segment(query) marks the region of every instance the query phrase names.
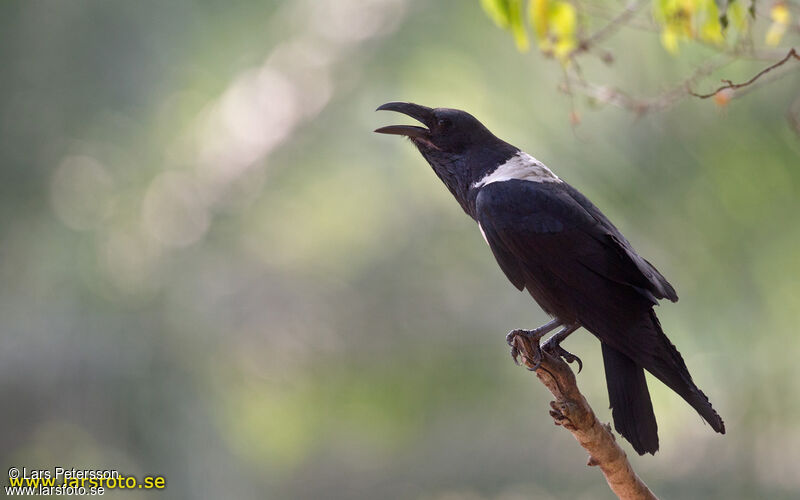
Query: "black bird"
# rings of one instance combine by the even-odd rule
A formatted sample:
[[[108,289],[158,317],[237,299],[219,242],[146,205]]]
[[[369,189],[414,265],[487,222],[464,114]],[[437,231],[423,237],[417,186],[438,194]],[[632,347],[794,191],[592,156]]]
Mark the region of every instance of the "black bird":
[[[724,423],[702,391],[695,385],[679,352],[664,333],[653,308],[660,299],[678,300],[675,290],[653,265],[636,253],[628,241],[600,210],[578,191],[558,177],[540,161],[494,135],[473,116],[461,110],[427,107],[411,103],[390,102],[376,109],[403,113],[421,122],[426,127],[398,125],[379,128],[374,132],[405,136],[410,139],[469,216],[476,220],[501,269],[518,290],[526,290],[553,320],[534,330],[514,330],[508,336],[527,335],[537,347],[542,336],[557,328],[563,327],[543,346],[570,361],[577,358],[560,347],[560,341],[582,326],[601,341],[609,399],[616,430],[629,441],[639,454],[658,451],[657,425],[643,369],[647,370],[686,400],[717,432],[725,434]]]

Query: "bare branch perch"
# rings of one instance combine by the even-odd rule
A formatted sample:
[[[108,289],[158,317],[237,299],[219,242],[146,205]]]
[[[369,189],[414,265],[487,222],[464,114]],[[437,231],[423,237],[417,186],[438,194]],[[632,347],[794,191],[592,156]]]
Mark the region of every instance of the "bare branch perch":
[[[566,362],[543,351],[541,364],[536,370],[537,377],[550,391],[556,399],[551,404],[552,409],[550,413],[556,424],[568,429],[580,444],[590,455],[587,466],[599,466],[611,490],[622,500],[656,500],[658,499],[635,473],[625,453],[617,443],[608,425],[602,424],[597,418],[589,404],[577,387],[575,376]],[[535,366],[532,362],[534,348],[524,336],[516,336],[514,342],[521,355],[522,361],[529,370]]]
[[[725,84],[714,91],[706,94],[700,94],[690,91],[693,96],[703,99],[710,98],[727,89],[736,90],[751,85],[764,75],[781,66],[793,58],[800,61],[800,55],[793,47],[786,55],[784,58],[762,70],[746,82],[735,84],[730,80],[722,80]]]

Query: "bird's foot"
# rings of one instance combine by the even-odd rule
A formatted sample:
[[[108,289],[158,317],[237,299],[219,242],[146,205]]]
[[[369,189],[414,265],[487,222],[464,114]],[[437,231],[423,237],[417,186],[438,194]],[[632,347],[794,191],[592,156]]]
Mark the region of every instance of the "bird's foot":
[[[582,361],[578,356],[571,353],[562,347],[556,342],[552,342],[552,338],[542,345],[542,349],[551,355],[561,358],[568,363],[578,362],[578,373],[580,373],[582,369]]]
[[[516,365],[520,364],[519,358],[522,354],[529,370],[534,371],[541,365],[542,359],[542,352],[540,344],[540,340],[547,332],[537,331],[540,329],[531,330],[515,329],[508,333],[506,340],[511,347],[511,355]],[[518,342],[521,343],[522,349],[518,348]]]
[[[531,330],[516,329],[509,332],[506,337],[507,342],[511,348],[511,355],[517,365],[519,365],[519,355],[522,353],[525,359],[527,368],[532,371],[538,369],[542,360],[542,353],[540,345],[541,338],[549,332],[562,325],[561,319],[556,318],[535,329]]]

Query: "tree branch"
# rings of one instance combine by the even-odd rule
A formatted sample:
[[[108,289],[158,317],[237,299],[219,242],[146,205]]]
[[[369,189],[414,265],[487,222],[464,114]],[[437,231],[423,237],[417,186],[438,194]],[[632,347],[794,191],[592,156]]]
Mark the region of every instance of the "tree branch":
[[[588,466],[599,466],[610,488],[620,500],[658,500],[641,479],[636,475],[625,453],[616,441],[609,426],[599,421],[587,401],[578,389],[574,373],[563,360],[543,352],[541,365],[535,370],[538,378],[550,391],[556,399],[550,403],[552,409],[550,413],[556,424],[570,431],[583,448],[590,454]],[[518,335],[513,342],[521,354],[522,361],[529,370],[533,368],[533,347],[528,339]]]
[[[762,70],[746,82],[735,84],[730,80],[722,80],[725,84],[714,91],[706,94],[700,94],[690,91],[691,95],[702,99],[706,99],[712,97],[725,90],[729,89],[734,90],[749,86],[755,82],[764,75],[781,66],[793,58],[800,61],[800,55],[793,47],[786,55],[784,58]]]
[[[582,93],[604,104],[610,104],[631,111],[640,116],[650,112],[666,110],[678,103],[690,94],[690,88],[694,83],[733,61],[732,58],[718,62],[709,61],[697,68],[688,78],[657,95],[650,97],[634,97],[617,88],[593,84],[584,80],[579,73],[572,81],[572,87],[565,87],[565,91],[570,92],[573,87],[579,89]]]

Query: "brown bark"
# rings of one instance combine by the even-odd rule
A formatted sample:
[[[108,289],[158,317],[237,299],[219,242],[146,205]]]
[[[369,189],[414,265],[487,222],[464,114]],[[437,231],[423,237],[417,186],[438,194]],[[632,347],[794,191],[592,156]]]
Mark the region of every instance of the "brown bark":
[[[575,376],[566,362],[543,351],[542,360],[536,371],[537,377],[550,391],[557,400],[552,401],[550,414],[556,423],[568,430],[589,454],[588,465],[599,467],[612,491],[622,500],[658,500],[656,497],[634,471],[625,453],[616,441],[609,425],[600,422],[585,398],[578,389]],[[534,348],[524,336],[516,336],[514,342],[521,355],[521,361],[529,369],[533,368]]]

